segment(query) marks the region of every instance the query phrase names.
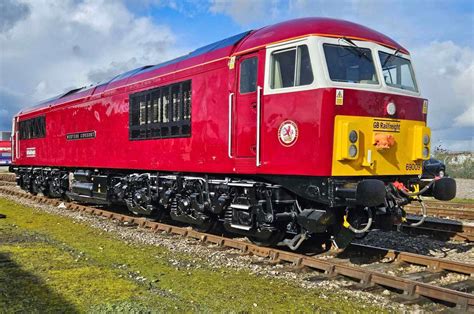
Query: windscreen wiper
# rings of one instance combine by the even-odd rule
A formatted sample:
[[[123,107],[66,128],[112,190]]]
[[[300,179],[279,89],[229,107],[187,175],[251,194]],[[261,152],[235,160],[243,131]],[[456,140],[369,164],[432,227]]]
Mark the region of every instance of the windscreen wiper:
[[[348,50],[356,53],[359,57],[363,57],[369,61],[372,62],[372,60],[363,52],[358,49],[359,48],[351,39],[344,37],[339,38],[345,41],[351,45],[352,46],[346,47],[348,46],[340,46]]]
[[[358,48],[358,47],[351,39],[344,37],[341,38],[341,39],[347,42],[353,46]]]
[[[394,53],[389,55],[385,60],[383,64],[382,65],[382,69],[384,69],[386,64],[395,56],[397,55],[397,54],[400,50],[400,48],[399,48],[397,49],[396,49]]]

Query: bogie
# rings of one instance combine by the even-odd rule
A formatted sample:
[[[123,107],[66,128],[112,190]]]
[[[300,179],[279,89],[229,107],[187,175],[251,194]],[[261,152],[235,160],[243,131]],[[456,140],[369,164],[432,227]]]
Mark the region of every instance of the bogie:
[[[69,200],[98,205],[124,205],[132,214],[153,218],[159,220],[170,219],[178,223],[192,226],[194,229],[205,232],[225,232],[247,237],[255,243],[268,246],[284,245],[296,250],[304,242],[311,242],[318,246],[331,240],[340,247],[348,245],[357,233],[357,228],[362,228],[367,225],[367,213],[379,217],[377,222],[380,226],[394,220],[394,215],[404,214],[401,208],[387,197],[387,203],[380,206],[368,208],[354,205],[353,207],[331,207],[323,203],[302,198],[283,186],[254,178],[239,178],[221,177],[195,174],[145,173],[127,173],[107,170],[31,168],[21,167],[15,169],[18,183],[24,190],[34,194],[38,193],[57,198],[67,196]],[[346,219],[352,229],[344,225]],[[345,188],[344,193],[349,193]]]

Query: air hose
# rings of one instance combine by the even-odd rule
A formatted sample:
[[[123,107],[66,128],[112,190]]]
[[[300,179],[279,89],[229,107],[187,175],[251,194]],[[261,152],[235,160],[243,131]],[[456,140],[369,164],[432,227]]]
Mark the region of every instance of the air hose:
[[[399,191],[406,196],[411,197],[415,197],[421,195],[429,189],[435,182],[435,180],[432,180],[431,182],[422,189],[416,192],[411,193],[406,191],[407,190],[402,189],[398,189],[398,191]]]
[[[419,226],[424,223],[425,220],[427,216],[427,211],[424,203],[419,196],[418,199],[417,199],[421,206],[422,212],[422,216],[420,220],[418,222],[414,223],[411,224],[406,221],[406,218],[404,219],[406,224],[410,226],[415,227]]]
[[[368,209],[366,206],[365,210],[366,209],[368,214],[368,218],[367,223],[365,227],[361,229],[358,229],[352,226],[347,219],[349,208],[350,207],[346,208],[346,213],[343,218],[344,218],[343,225],[346,228],[357,234],[361,234],[366,232],[369,231],[370,227],[372,226],[373,220],[372,212],[369,207]]]
[[[417,197],[417,199],[421,206],[422,212],[421,211],[422,216],[420,220],[416,223],[410,224],[407,222],[405,216],[404,218],[404,222],[409,225],[415,227],[419,226],[424,223],[425,220],[427,216],[427,211],[424,203],[421,198],[421,195],[425,192],[430,188],[432,187],[436,180],[432,180],[431,182],[422,189],[416,192],[410,193],[403,189],[398,189],[402,194],[408,197]]]

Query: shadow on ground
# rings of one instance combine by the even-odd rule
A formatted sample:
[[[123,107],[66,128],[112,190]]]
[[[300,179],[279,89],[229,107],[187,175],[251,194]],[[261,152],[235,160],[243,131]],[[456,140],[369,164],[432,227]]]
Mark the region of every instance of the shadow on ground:
[[[2,310],[8,313],[53,312],[78,313],[74,306],[65,300],[59,295],[51,290],[42,279],[24,270],[17,264],[13,261],[8,253],[0,252],[0,302]]]

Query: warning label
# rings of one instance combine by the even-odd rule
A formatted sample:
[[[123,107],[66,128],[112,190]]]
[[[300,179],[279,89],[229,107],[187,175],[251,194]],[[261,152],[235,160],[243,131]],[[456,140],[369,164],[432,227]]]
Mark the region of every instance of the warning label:
[[[235,66],[235,62],[236,58],[237,57],[233,56],[229,59],[228,64],[229,69],[234,69]]]
[[[345,91],[341,89],[337,89],[336,92],[336,102],[335,100],[336,105],[343,105],[344,92]]]

